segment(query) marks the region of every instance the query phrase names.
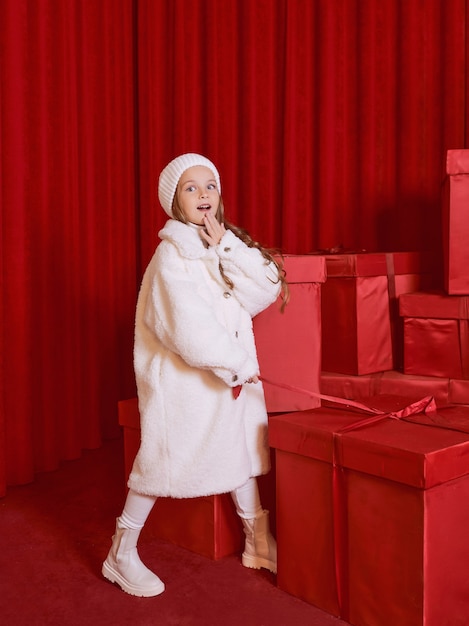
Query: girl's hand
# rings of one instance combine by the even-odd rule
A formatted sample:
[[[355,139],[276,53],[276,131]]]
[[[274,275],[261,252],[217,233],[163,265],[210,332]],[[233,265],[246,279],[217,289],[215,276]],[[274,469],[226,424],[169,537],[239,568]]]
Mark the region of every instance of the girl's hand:
[[[242,385],[236,385],[238,386],[232,388],[232,394],[234,399],[237,399],[242,389]],[[255,384],[259,382],[259,377],[256,375],[251,378],[244,382]]]
[[[204,217],[204,222],[205,230],[203,229],[200,230],[201,237],[207,242],[209,246],[215,246],[219,244],[222,238],[226,231],[224,225],[219,223],[214,215],[207,213]]]
[[[259,382],[259,377],[256,375],[246,381],[247,383],[251,383],[256,384]]]

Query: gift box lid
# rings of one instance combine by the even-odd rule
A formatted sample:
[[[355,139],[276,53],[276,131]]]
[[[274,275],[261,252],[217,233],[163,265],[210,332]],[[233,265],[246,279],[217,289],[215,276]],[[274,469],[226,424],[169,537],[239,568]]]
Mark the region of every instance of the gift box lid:
[[[357,410],[348,405],[338,406],[329,404],[318,408],[269,416],[269,443],[272,447],[329,462],[333,460],[332,442],[335,434],[354,423],[361,421],[369,416],[363,411]],[[416,399],[389,396],[367,397],[359,401],[365,406],[373,406],[367,402],[371,399],[377,403],[380,410],[383,406],[383,398],[385,398],[385,411],[399,410]]]
[[[469,173],[469,149],[457,149],[453,150],[448,150],[447,153],[446,170],[449,175],[465,174]]]
[[[334,433],[360,419],[363,415],[333,408],[321,407],[308,410],[269,416],[269,445],[274,448],[332,463],[333,457],[332,445]]]
[[[325,255],[327,277],[341,277],[376,276],[398,274],[416,274],[432,272],[431,256],[418,252],[363,253],[352,254],[348,253]]]
[[[285,254],[283,257],[284,268],[286,273],[286,278],[289,283],[323,283],[326,279],[326,270],[325,261],[323,257],[312,255],[291,255]]]
[[[469,296],[448,295],[442,292],[415,292],[399,295],[399,308],[400,316],[405,317],[414,317],[444,319],[469,319]]]
[[[340,433],[341,429],[362,420],[366,415],[347,408],[333,408],[323,407],[306,411],[271,417],[269,423],[270,444],[273,448],[332,463],[334,447],[336,463],[345,468],[419,488],[426,489],[469,474],[469,434],[455,429],[462,426],[469,430],[469,407],[461,406],[438,409],[437,416],[448,426],[444,428],[432,425],[430,418],[420,415],[408,419],[417,420],[421,423],[386,418],[355,430]],[[386,411],[398,411],[417,399],[382,395],[366,399],[364,404]]]

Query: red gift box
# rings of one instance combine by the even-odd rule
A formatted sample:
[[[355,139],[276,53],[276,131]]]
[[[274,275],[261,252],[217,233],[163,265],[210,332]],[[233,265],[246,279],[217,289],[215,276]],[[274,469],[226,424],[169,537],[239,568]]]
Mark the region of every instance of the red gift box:
[[[451,429],[462,427],[469,432],[469,407],[438,409],[438,418],[446,421],[448,428],[430,426],[433,422],[424,416],[416,416],[426,425],[388,418],[349,432],[339,431],[364,417],[345,409],[323,408],[271,417],[270,440],[277,454],[277,499],[278,583],[281,588],[357,626],[462,626],[468,623],[467,560],[469,556],[469,433]],[[410,400],[381,396],[366,402],[384,410],[403,408]]]
[[[469,298],[465,296],[451,296],[441,293],[415,293],[402,295],[399,300],[400,313],[404,321],[404,373],[458,379],[469,379]]]
[[[150,536],[168,541],[207,557],[217,559],[235,553],[241,553],[244,535],[230,493],[210,496],[184,499],[158,498],[145,526],[145,532]],[[119,423],[124,429],[125,477],[129,475],[140,444],[140,422],[137,398],[118,402]]]
[[[325,255],[327,279],[322,288],[322,369],[326,371],[358,375],[400,368],[402,361],[402,333],[398,310],[398,298],[400,294],[428,288],[436,281],[427,257],[417,252],[398,252],[394,253],[370,253]]]
[[[447,294],[469,294],[469,248],[467,244],[469,237],[469,150],[465,149],[447,151],[446,175],[443,205],[443,230],[444,272],[444,284]]]
[[[433,395],[438,405],[443,406],[449,403],[469,404],[469,386],[465,393],[466,402],[456,402],[454,393],[450,393],[451,379],[430,376],[422,376],[410,375],[394,370],[383,372],[357,376],[326,372],[321,372],[321,394],[347,399],[358,400],[379,394],[392,395],[401,395],[414,397],[423,397],[427,395]],[[461,392],[459,398],[463,397]]]
[[[310,255],[284,255],[284,266],[290,290],[290,300],[282,314],[279,301],[275,303],[254,318],[253,323],[261,375],[266,379],[305,388],[314,392],[319,392],[319,382],[321,366],[321,284],[325,279],[325,260],[321,257]],[[264,389],[268,413],[291,411],[317,407],[321,403],[317,399],[267,384]]]

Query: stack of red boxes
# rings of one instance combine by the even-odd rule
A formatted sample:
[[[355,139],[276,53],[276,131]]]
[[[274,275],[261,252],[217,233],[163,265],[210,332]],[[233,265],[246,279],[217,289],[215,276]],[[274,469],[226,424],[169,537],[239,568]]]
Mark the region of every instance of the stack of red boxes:
[[[264,385],[267,409],[270,414],[314,408],[320,405],[319,399],[276,387],[269,382],[279,382],[303,387],[319,394],[321,366],[321,286],[325,279],[325,260],[321,257],[315,256],[289,255],[284,258],[284,267],[290,287],[291,301],[282,313],[279,300],[254,319],[254,329],[261,374],[268,381]],[[230,496],[225,494],[213,496],[180,500],[167,498],[159,498],[145,527],[145,532],[151,536],[169,541],[203,555],[216,559],[241,550],[243,538],[242,528]],[[119,422],[124,429],[125,472],[128,477],[140,442],[140,427],[137,399],[133,398],[119,402]],[[259,484],[263,506],[271,511],[271,524],[275,533],[275,469],[267,475],[260,477]],[[271,462],[275,467],[275,454]]]
[[[445,244],[444,291],[435,289],[443,282],[425,258],[414,254],[370,255],[327,255],[327,279],[322,292],[322,394],[350,400],[349,406],[337,403],[306,411],[270,417],[270,441],[276,452],[277,496],[278,583],[281,588],[357,626],[464,626],[469,612],[469,576],[467,572],[469,503],[469,299],[469,238],[469,150],[449,151],[444,224]],[[382,417],[385,412],[407,409],[426,396],[435,398],[438,410],[414,417],[412,422]],[[401,275],[408,277],[401,289],[398,282]],[[381,262],[381,272],[374,269]]]
[[[469,385],[465,383],[469,378],[469,245],[469,150],[449,150],[447,157],[447,176],[443,203],[444,263],[443,281],[444,289],[437,289],[439,282],[435,269],[427,265],[430,274],[422,275],[420,281],[414,281],[412,289],[396,290],[398,298],[398,308],[391,306],[391,315],[397,311],[399,315],[395,328],[393,351],[393,368],[378,367],[377,356],[364,357],[362,363],[367,364],[374,359],[375,367],[345,368],[338,358],[323,358],[323,371],[321,377],[321,391],[326,394],[356,399],[378,393],[397,393],[412,394],[423,391],[434,394],[441,404],[452,403],[469,404]],[[333,333],[323,333],[323,354],[338,352],[337,345],[332,342]],[[372,325],[368,326],[366,310],[361,324],[380,339],[379,333],[374,329],[375,314],[371,313]],[[382,340],[371,344],[371,354],[381,349]],[[323,318],[323,328],[332,323]],[[325,300],[326,289],[323,295],[323,314]],[[328,265],[328,278],[325,287],[330,283]]]
[[[407,294],[400,299],[400,313],[404,321],[404,372],[410,374],[420,374],[466,380],[469,379],[469,184],[469,150],[450,150],[448,154],[443,208],[444,258],[444,293],[431,293]]]

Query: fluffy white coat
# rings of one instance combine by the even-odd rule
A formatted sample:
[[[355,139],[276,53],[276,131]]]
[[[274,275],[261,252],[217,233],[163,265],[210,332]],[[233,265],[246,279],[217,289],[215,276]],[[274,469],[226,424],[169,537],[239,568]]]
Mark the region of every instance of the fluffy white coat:
[[[141,443],[128,483],[130,488],[143,494],[181,498],[228,492],[242,485],[250,478],[269,471],[269,455],[267,441],[267,417],[262,384],[244,384],[238,398],[234,399],[231,388],[243,383],[259,372],[251,319],[276,300],[281,289],[274,263],[269,264],[257,249],[248,247],[229,230],[225,233],[218,246],[206,248],[195,227],[170,219],[159,234],[161,241],[144,275],[137,304],[134,355],[134,362],[141,420]],[[234,282],[234,288],[230,290],[219,273],[220,261],[226,275]]]

